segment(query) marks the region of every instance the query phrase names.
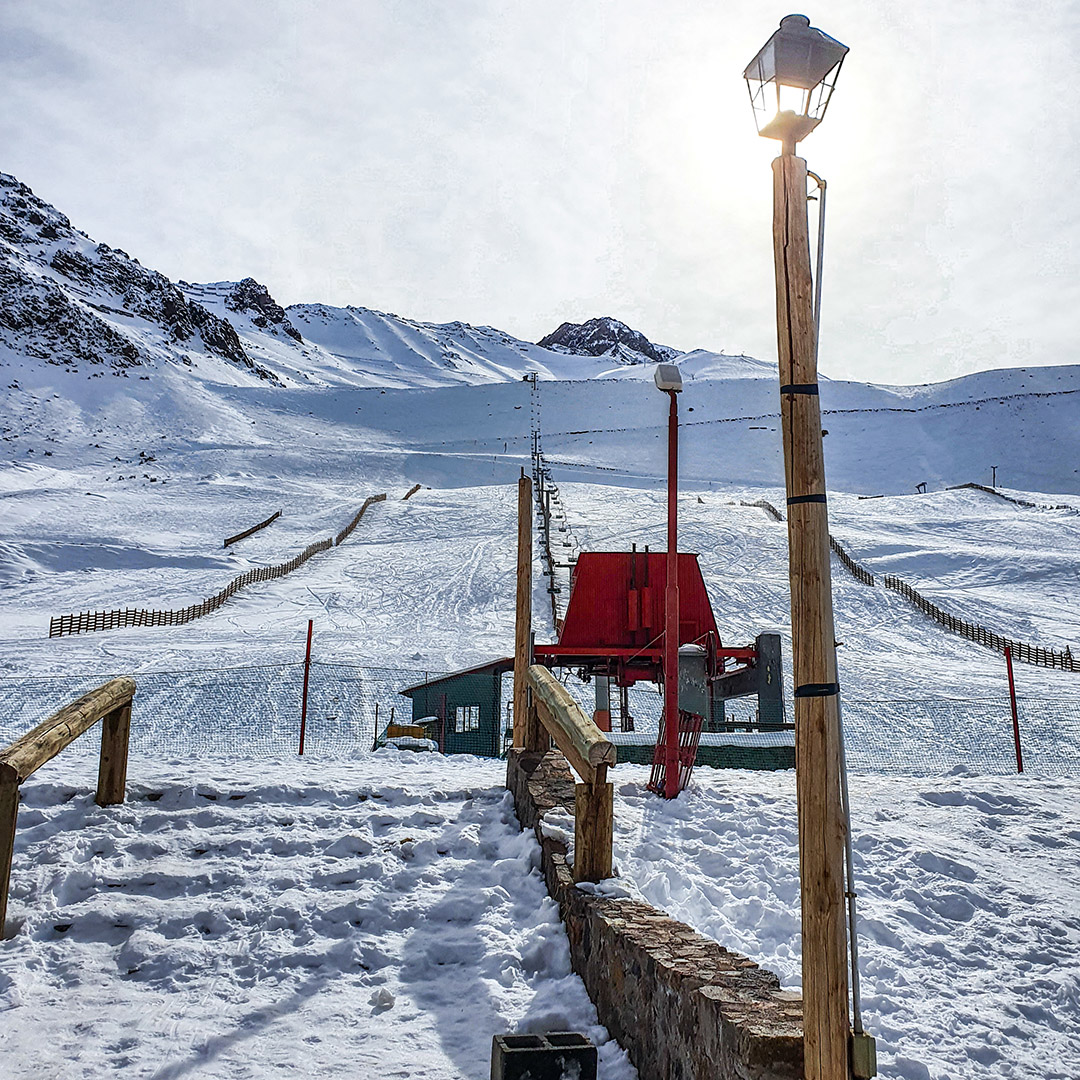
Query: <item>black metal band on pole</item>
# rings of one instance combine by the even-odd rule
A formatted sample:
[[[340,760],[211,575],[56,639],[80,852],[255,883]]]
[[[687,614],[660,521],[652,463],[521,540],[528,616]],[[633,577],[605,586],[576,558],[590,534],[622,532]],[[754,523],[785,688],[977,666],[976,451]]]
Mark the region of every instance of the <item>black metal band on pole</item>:
[[[797,687],[794,692],[794,697],[798,698],[817,697],[825,697],[839,694],[839,687],[838,683],[808,683]]]

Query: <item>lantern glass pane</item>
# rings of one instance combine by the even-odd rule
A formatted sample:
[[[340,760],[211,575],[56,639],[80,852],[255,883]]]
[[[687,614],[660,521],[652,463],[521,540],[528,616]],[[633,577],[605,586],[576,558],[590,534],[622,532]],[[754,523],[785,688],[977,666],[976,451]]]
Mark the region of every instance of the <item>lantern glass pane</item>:
[[[756,62],[747,72],[747,82],[758,131],[779,138],[777,124],[782,124],[783,115],[805,118],[802,127],[805,134],[824,117],[841,64],[837,63],[835,67],[827,73],[823,80],[811,87],[788,83],[778,79],[754,78],[759,75],[760,69]]]
[[[801,15],[789,15],[782,20],[780,26],[750,63],[744,72],[759,134],[792,143],[806,136],[823,118],[844,57],[848,50],[846,46],[811,26],[808,19]]]

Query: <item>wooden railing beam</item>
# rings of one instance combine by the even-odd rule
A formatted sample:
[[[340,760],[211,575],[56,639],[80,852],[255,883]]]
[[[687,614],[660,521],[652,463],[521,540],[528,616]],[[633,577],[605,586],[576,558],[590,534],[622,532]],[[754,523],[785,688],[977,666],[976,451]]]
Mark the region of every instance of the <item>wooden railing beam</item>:
[[[527,670],[527,681],[533,705],[548,734],[584,782],[575,786],[575,838],[574,881],[600,881],[612,875],[613,806],[613,785],[607,782],[607,768],[616,763],[616,748],[545,666],[533,665]]]
[[[587,782],[595,782],[597,766],[615,765],[617,758],[615,745],[610,742],[547,668],[542,665],[532,665],[528,670],[528,681],[540,719],[553,740],[575,770]]]
[[[122,677],[110,681],[60,709],[0,752],[0,938],[5,925],[20,784],[100,719],[103,724],[96,803],[103,806],[123,802],[126,777],[131,708],[136,685],[132,678]]]
[[[13,769],[19,784],[58,753],[102,717],[130,703],[136,689],[134,680],[125,677],[112,680],[59,710],[0,752],[0,764]]]

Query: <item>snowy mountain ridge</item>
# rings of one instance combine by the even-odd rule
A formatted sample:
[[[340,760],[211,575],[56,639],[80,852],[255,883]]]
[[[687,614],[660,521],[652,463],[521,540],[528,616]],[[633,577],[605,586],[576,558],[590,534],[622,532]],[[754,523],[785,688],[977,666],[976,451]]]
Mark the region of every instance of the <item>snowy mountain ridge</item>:
[[[101,450],[106,462],[163,437],[185,444],[248,445],[262,437],[264,418],[274,416],[272,427],[293,433],[317,423],[351,423],[361,415],[366,430],[383,427],[362,392],[427,392],[432,400],[402,399],[394,429],[378,435],[396,446],[419,414],[443,433],[438,446],[469,440],[512,456],[530,446],[530,398],[521,378],[534,372],[550,388],[542,395],[559,406],[543,418],[547,450],[580,470],[622,471],[630,482],[655,473],[651,364],[657,356],[679,364],[685,382],[683,468],[687,476],[751,483],[777,483],[781,477],[776,364],[701,350],[683,353],[657,345],[610,316],[562,326],[542,344],[526,342],[495,328],[462,323],[432,324],[362,307],[306,303],[284,307],[255,279],[203,284],[170,281],[119,250],[97,244],[16,179],[0,174],[0,365],[7,388],[0,432],[6,459],[16,463]],[[866,494],[989,479],[995,463],[1012,486],[1065,494],[1080,489],[1080,435],[1075,396],[1080,390],[1080,366],[986,371],[939,384],[895,387],[821,378],[831,485]],[[459,477],[430,457],[431,479]],[[380,395],[379,409],[396,413],[400,404]],[[472,387],[483,397],[474,402],[452,392]],[[466,415],[478,425],[465,431]]]
[[[613,319],[597,320],[592,338],[577,345],[567,339],[554,348],[522,341],[499,330],[460,323],[430,324],[356,306],[341,308],[315,303],[281,307],[262,284],[249,277],[237,282],[175,283],[122,251],[97,242],[72,226],[69,219],[12,176],[0,173],[0,367],[45,363],[85,377],[128,376],[134,367],[147,379],[160,367],[182,365],[204,381],[233,385],[423,387],[515,381],[532,372],[545,379],[600,378],[618,374],[623,365],[679,355]],[[596,350],[599,340],[611,340],[613,348]]]

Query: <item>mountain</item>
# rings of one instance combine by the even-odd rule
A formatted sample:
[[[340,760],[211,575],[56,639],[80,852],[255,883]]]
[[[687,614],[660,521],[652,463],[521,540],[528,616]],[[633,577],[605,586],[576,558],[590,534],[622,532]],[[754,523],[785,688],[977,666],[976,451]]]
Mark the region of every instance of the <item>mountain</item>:
[[[182,368],[202,382],[247,385],[409,388],[515,381],[532,372],[545,379],[588,379],[620,376],[626,365],[679,356],[612,319],[590,321],[584,336],[560,327],[561,340],[551,348],[517,339],[501,330],[458,322],[437,325],[357,306],[340,307],[311,303],[281,307],[264,285],[249,277],[238,282],[176,283],[121,250],[95,241],[13,176],[0,173],[0,367],[13,368],[22,380],[42,365],[86,378],[139,376],[152,381],[161,370]]]
[[[542,347],[567,354],[609,358],[618,363],[636,364],[670,362],[680,355],[679,350],[653,343],[641,333],[612,317],[597,317],[580,324],[565,322],[538,343]]]
[[[170,280],[117,249],[95,242],[13,177],[0,175],[0,383],[5,389],[0,419],[0,459],[11,462],[134,459],[162,440],[190,446],[250,446],[264,440],[288,445],[304,430],[325,430],[362,417],[362,439],[397,446],[407,430],[426,448],[409,469],[427,483],[462,483],[462,476],[516,470],[542,398],[544,450],[578,474],[621,472],[652,481],[658,440],[652,360],[678,363],[684,379],[682,471],[688,479],[773,484],[782,480],[776,365],[748,357],[669,350],[610,317],[565,325],[541,343],[528,343],[494,327],[425,322],[362,307],[308,303],[283,306],[255,279],[201,284]],[[1080,491],[1080,427],[1075,418],[1080,366],[987,371],[941,384],[896,387],[820,379],[830,483],[862,495],[988,479],[997,464],[1002,482],[1035,491]],[[534,374],[546,384],[532,399],[522,377]],[[388,460],[412,460],[395,449]]]
[[[189,298],[163,274],[147,269],[122,251],[94,241],[71,226],[70,220],[10,175],[0,174],[0,348],[13,355],[28,357],[71,371],[128,377],[129,370],[154,366],[155,362],[170,361],[191,365],[196,354],[270,382],[278,379],[248,357],[232,325]]]

